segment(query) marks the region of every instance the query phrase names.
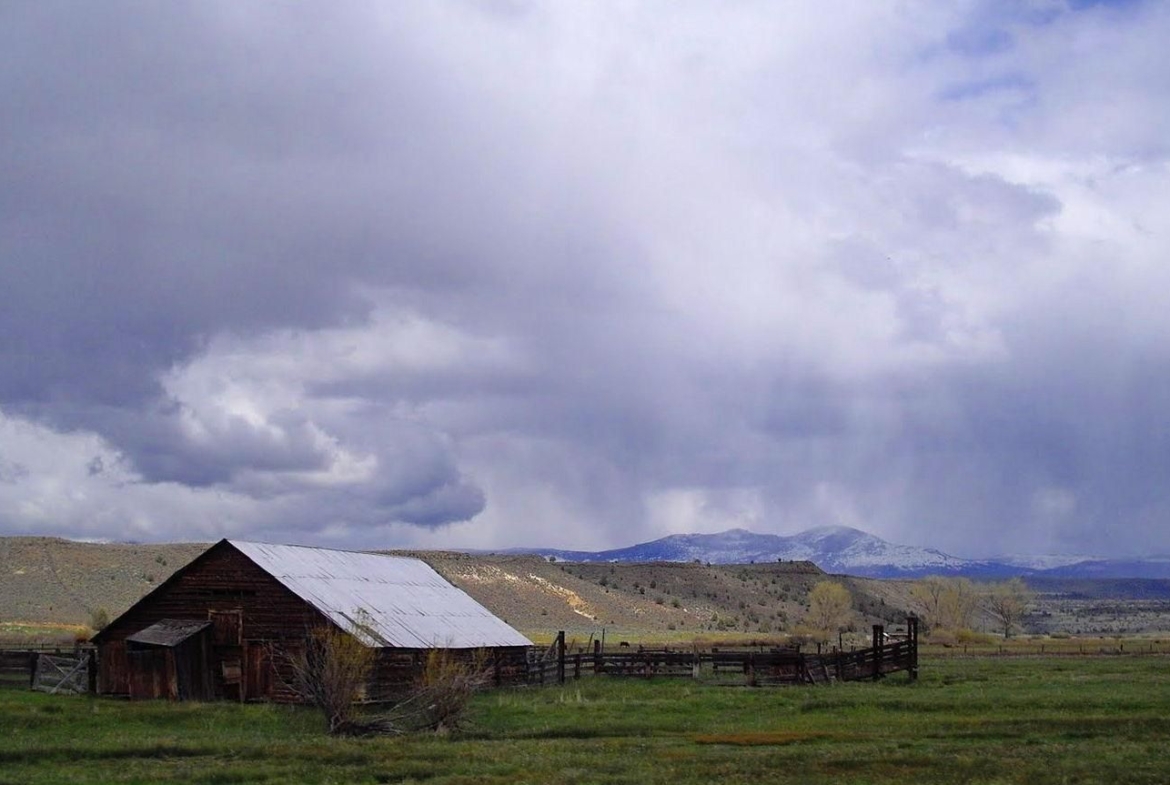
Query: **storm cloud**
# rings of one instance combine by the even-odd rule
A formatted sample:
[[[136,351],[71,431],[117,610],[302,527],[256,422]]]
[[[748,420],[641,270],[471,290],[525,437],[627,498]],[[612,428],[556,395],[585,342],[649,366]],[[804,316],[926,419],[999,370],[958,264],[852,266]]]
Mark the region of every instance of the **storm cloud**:
[[[833,522],[970,556],[1029,551],[1127,555],[1170,550],[1170,335],[1170,73],[1163,67],[1170,7],[1154,2],[740,4],[455,2],[435,3],[15,3],[0,9],[0,293],[0,532],[120,539],[204,539],[225,535],[352,546],[618,546],[675,532],[745,527],[778,534]]]

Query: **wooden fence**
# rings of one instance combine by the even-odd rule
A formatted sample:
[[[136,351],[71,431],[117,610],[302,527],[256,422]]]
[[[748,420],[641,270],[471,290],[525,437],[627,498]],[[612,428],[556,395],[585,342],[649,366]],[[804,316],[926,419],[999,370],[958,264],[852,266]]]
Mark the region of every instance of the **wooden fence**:
[[[68,649],[56,647],[51,649],[23,648],[19,650],[0,650],[0,686],[30,689],[51,693],[92,693],[96,691],[96,661],[94,651],[90,648]]]
[[[38,654],[27,650],[6,650],[0,652],[0,686],[7,687],[20,687],[27,689],[32,686]]]
[[[567,652],[565,648],[564,633],[560,632],[548,650],[531,655],[529,662],[529,684],[559,684],[583,676],[694,678],[717,683],[762,686],[794,684],[815,684],[880,678],[890,673],[905,671],[915,680],[918,672],[918,620],[912,617],[907,624],[907,633],[903,639],[891,640],[880,625],[874,625],[873,646],[848,652],[804,653],[797,648],[773,648],[769,650],[637,648],[624,647],[604,652],[596,639],[592,651]]]

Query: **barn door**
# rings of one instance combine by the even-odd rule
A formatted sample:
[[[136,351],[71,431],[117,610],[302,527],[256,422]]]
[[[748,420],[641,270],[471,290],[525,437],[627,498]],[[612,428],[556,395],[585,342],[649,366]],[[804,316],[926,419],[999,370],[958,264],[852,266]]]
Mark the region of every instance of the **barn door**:
[[[242,609],[221,611],[209,610],[209,619],[212,623],[212,656],[217,688],[216,692],[221,697],[243,701],[246,697],[243,675],[243,644]]]
[[[268,699],[272,697],[272,667],[269,649],[261,642],[248,642],[245,647],[245,691],[248,699]]]
[[[212,641],[214,646],[240,646],[243,640],[242,629],[242,609],[222,611],[210,610],[208,618],[212,623]]]

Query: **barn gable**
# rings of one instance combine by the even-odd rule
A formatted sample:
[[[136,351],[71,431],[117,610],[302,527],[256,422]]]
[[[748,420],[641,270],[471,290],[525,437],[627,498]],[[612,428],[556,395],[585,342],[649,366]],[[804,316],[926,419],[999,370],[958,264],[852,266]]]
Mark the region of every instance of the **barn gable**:
[[[99,646],[109,640],[123,640],[128,636],[164,619],[210,620],[218,613],[230,613],[248,605],[250,636],[267,639],[286,636],[291,629],[302,634],[307,627],[320,623],[320,613],[262,570],[227,540],[222,539],[177,571],[93,636],[93,642]],[[225,634],[221,618],[217,627],[217,634],[221,639]]]

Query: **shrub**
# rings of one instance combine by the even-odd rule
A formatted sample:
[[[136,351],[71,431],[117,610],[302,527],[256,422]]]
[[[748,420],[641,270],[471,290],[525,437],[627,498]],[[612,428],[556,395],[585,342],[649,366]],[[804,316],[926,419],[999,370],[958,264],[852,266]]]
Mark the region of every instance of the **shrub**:
[[[108,626],[110,622],[109,613],[105,607],[100,607],[91,612],[89,625],[92,630],[99,631]]]
[[[429,651],[424,671],[414,692],[394,708],[386,718],[397,732],[425,730],[437,732],[447,732],[458,730],[465,720],[468,706],[474,694],[492,683],[492,672],[487,663],[486,653],[479,651],[470,656],[460,656],[444,648]]]
[[[963,628],[955,631],[956,642],[963,644],[988,644],[993,643],[996,639],[992,635],[985,633],[977,632],[970,629]]]
[[[350,735],[364,731],[355,721],[356,703],[364,697],[365,688],[374,663],[374,650],[347,633],[331,625],[312,628],[306,636],[303,649],[291,651],[285,650],[271,651],[272,661],[284,666],[275,669],[278,674],[288,673],[288,678],[281,677],[287,687],[303,701],[319,708],[325,716],[329,733]]]

